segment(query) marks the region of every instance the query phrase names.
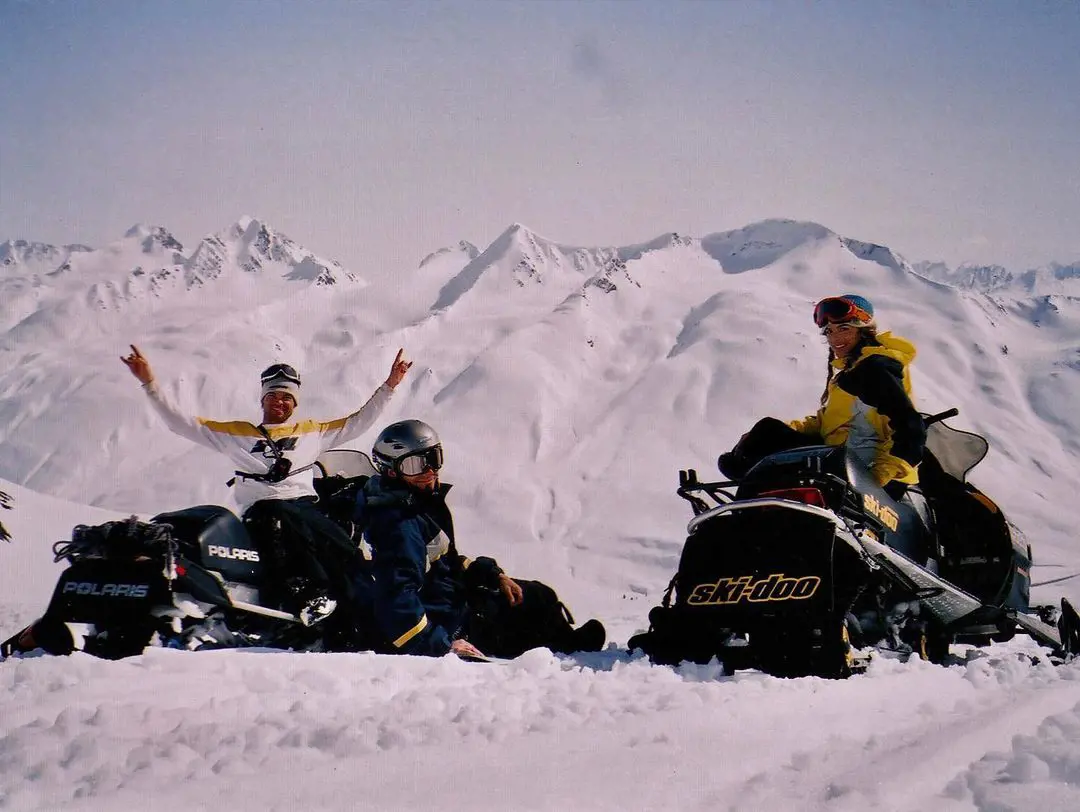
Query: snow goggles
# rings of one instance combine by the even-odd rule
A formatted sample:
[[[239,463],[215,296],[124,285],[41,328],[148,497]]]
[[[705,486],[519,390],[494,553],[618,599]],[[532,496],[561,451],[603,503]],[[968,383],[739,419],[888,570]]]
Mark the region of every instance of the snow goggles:
[[[429,448],[407,454],[394,460],[393,467],[400,475],[409,476],[417,476],[429,469],[436,471],[440,470],[443,465],[443,451],[441,445],[436,445]]]
[[[823,328],[826,324],[851,323],[863,323],[868,324],[873,321],[873,315],[847,298],[831,297],[819,301],[815,307],[813,315],[815,325],[819,328]]]
[[[301,382],[296,370],[291,365],[280,363],[271,366],[264,370],[260,375],[260,379],[263,384],[276,379],[285,379],[300,386]]]

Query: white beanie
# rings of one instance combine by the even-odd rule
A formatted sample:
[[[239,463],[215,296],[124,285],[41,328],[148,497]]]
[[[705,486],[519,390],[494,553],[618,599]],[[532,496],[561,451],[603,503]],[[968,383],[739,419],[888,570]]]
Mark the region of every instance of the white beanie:
[[[276,391],[285,392],[292,396],[294,404],[298,405],[299,399],[299,386],[295,382],[283,377],[275,377],[263,383],[260,402],[271,392]]]

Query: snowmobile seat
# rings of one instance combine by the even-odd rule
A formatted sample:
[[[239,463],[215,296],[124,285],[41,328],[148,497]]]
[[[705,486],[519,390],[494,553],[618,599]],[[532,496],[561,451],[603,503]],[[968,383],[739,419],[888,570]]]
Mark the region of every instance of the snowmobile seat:
[[[173,536],[182,543],[186,542],[198,547],[201,543],[219,545],[225,547],[246,546],[237,542],[247,541],[246,534],[240,521],[234,513],[225,507],[216,505],[199,505],[188,508],[156,515],[150,521],[154,524],[164,524],[172,527]]]
[[[158,515],[151,519],[152,523],[169,525],[179,545],[181,553],[219,571],[227,581],[258,582],[261,577],[260,557],[253,547],[253,539],[242,521],[229,509],[216,505],[201,505]]]

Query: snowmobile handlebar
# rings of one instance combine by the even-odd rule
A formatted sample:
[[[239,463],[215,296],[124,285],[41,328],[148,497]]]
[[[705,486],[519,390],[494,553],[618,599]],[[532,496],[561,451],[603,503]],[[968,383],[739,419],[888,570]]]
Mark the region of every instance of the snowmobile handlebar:
[[[958,408],[954,407],[947,410],[924,418],[924,425],[927,426],[937,423],[949,418],[957,416],[959,412]]]

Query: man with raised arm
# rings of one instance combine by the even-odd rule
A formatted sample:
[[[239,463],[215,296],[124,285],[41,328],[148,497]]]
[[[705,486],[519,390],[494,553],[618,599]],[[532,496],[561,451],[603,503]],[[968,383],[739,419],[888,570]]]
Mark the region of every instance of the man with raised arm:
[[[399,348],[386,380],[358,410],[344,417],[329,421],[307,420],[290,421],[299,402],[300,378],[292,366],[280,363],[268,367],[261,375],[262,422],[257,425],[243,420],[221,421],[183,414],[157,385],[150,364],[134,344],[130,355],[120,358],[143,387],[153,407],[171,431],[187,439],[226,455],[236,466],[236,500],[246,523],[262,528],[280,523],[279,543],[267,549],[268,591],[307,625],[318,623],[333,612],[348,583],[346,571],[359,552],[344,530],[317,509],[312,469],[320,453],[360,436],[372,426],[411,366]]]

